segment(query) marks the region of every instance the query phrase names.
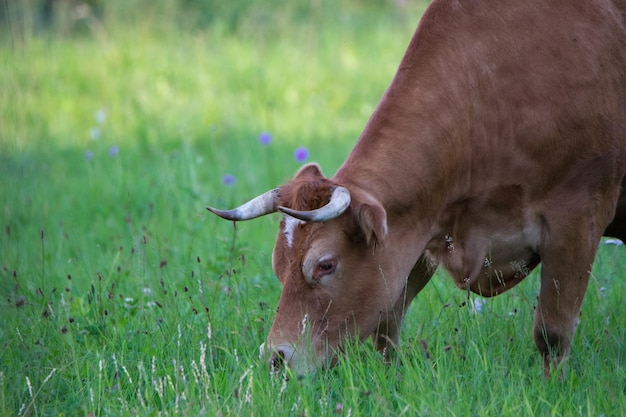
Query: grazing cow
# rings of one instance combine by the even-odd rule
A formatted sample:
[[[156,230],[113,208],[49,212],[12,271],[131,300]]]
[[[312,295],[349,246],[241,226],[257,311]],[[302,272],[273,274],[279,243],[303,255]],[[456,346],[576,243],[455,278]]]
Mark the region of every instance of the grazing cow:
[[[273,268],[283,287],[275,320],[264,348],[271,365],[287,364],[299,374],[325,363],[339,351],[346,338],[372,338],[381,352],[398,344],[400,326],[409,303],[428,282],[437,264],[445,268],[460,288],[489,298],[512,288],[542,262],[540,286],[532,335],[543,360],[545,376],[568,356],[596,250],[603,233],[626,239],[626,194],[619,194],[626,183],[626,0],[435,0],[425,12],[393,79],[349,156],[332,178],[325,178],[316,164],[303,166],[293,180],[231,211],[208,209],[220,216],[237,222],[277,211],[283,215],[273,254]]]

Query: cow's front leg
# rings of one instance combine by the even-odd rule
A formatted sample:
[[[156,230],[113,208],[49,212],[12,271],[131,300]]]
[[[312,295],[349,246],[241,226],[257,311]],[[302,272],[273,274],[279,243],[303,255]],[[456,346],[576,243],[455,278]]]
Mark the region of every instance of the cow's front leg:
[[[573,337],[576,329],[581,308],[598,242],[581,230],[575,237],[571,233],[568,239],[557,239],[559,243],[553,245],[542,253],[541,287],[535,312],[533,332],[535,343],[543,359],[544,376],[549,377],[552,367],[560,367],[568,357]]]
[[[373,340],[377,349],[383,356],[387,360],[398,344],[401,327],[402,322],[407,309],[414,297],[421,291],[431,278],[434,272],[434,267],[430,265],[424,258],[421,258],[413,268],[407,279],[404,287],[391,312],[387,314],[386,320],[380,324],[378,330],[373,336]]]

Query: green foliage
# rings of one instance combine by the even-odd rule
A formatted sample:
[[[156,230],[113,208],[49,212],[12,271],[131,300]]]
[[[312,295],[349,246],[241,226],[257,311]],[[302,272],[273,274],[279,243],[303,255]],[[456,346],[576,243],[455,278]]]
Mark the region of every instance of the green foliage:
[[[351,344],[337,366],[301,380],[270,376],[257,351],[269,331],[281,288],[271,272],[271,250],[278,219],[272,216],[236,226],[207,214],[204,205],[231,207],[286,180],[299,166],[292,153],[304,145],[330,176],[346,156],[394,73],[425,4],[334,2],[321,1],[281,2],[108,2],[83,31],[53,27],[41,34],[26,30],[6,32],[0,48],[0,226],[0,415],[426,415],[529,415],[533,416],[616,415],[626,408],[625,325],[623,310],[625,247],[601,245],[565,379],[544,381],[530,331],[538,280],[536,274],[503,296],[488,300],[468,297],[440,273],[414,301],[405,323],[400,351],[386,366],[369,342]],[[272,134],[269,145],[258,142],[262,131]],[[236,180],[229,186],[221,181],[226,173]],[[201,10],[187,26],[185,18]]]

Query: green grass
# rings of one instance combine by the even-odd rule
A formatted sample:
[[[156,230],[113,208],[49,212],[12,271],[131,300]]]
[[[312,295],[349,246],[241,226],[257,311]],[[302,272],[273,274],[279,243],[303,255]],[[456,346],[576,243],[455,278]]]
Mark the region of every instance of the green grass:
[[[487,301],[480,310],[441,272],[414,301],[403,328],[401,349],[391,365],[384,365],[369,343],[351,345],[337,367],[300,380],[271,377],[257,354],[272,322],[281,287],[271,272],[271,253],[278,215],[234,226],[205,212],[205,204],[230,207],[283,182],[299,168],[292,152],[304,145],[330,176],[345,158],[393,74],[425,5],[360,7],[349,2],[346,10],[328,2],[303,2],[274,14],[257,11],[224,17],[184,30],[151,14],[137,25],[123,25],[121,16],[111,16],[99,32],[59,36],[13,36],[0,45],[0,219],[0,415],[172,415],[519,416],[615,416],[626,410],[626,325],[622,299],[626,291],[624,247],[601,245],[584,305],[566,377],[543,380],[540,360],[530,335],[538,278],[536,273],[507,294]],[[267,131],[273,135],[270,146],[259,145],[258,134]],[[237,178],[234,187],[221,184],[226,172]]]

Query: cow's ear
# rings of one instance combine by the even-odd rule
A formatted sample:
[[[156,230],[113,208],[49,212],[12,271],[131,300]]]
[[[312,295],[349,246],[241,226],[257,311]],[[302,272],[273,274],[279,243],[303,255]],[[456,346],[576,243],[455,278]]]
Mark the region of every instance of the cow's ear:
[[[324,176],[319,165],[316,163],[308,163],[301,167],[296,173],[295,178],[306,178],[315,179],[324,178]]]
[[[355,219],[365,236],[368,245],[377,246],[383,246],[388,231],[387,224],[387,218],[385,209],[377,202],[355,203],[353,209]]]

